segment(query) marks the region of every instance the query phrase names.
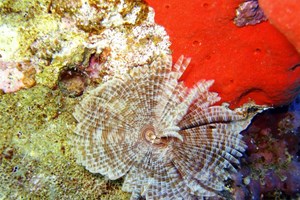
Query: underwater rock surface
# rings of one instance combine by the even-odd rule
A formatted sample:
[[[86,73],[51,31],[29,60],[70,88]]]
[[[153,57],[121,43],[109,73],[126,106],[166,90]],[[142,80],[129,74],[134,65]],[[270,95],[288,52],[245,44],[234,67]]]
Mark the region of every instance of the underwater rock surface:
[[[253,120],[251,125],[242,134],[248,147],[243,158],[241,160],[241,167],[234,177],[233,191],[235,199],[252,199],[256,200],[261,199],[299,199],[300,195],[300,127],[299,122],[300,108],[299,97],[297,97],[290,106],[286,106],[279,108],[271,109],[257,115]]]
[[[75,1],[71,0],[63,1],[58,0],[52,1],[45,0],[19,1],[4,0],[0,2],[0,73],[1,77],[0,86],[0,180],[0,199],[120,199],[129,199],[129,194],[121,191],[121,186],[119,181],[110,182],[99,175],[92,174],[76,163],[74,155],[70,150],[70,136],[74,134],[75,121],[72,115],[74,107],[85,93],[96,84],[100,83],[106,75],[113,75],[118,65],[122,66],[118,70],[126,73],[126,66],[135,66],[150,61],[161,54],[170,54],[168,36],[162,27],[154,24],[153,12],[145,3],[134,1],[122,1],[118,2],[110,1]],[[106,62],[111,64],[111,68],[103,67]],[[132,52],[130,57],[126,57],[125,52]]]
[[[159,1],[151,2],[155,7],[158,22],[166,27],[168,32],[154,21],[154,10],[142,1],[126,0],[122,1],[74,0],[1,0],[0,5],[0,169],[0,199],[105,199],[116,200],[129,199],[131,194],[122,191],[123,179],[111,181],[99,174],[91,173],[79,164],[72,149],[74,132],[77,123],[72,114],[75,107],[96,87],[115,78],[120,77],[135,69],[149,64],[161,59],[162,64],[170,63],[172,54],[175,61],[182,53],[193,59],[182,79],[190,87],[201,79],[216,79],[211,89],[220,92],[222,100],[229,102],[235,107],[252,98],[258,103],[278,104],[288,102],[298,91],[299,66],[294,64],[299,61],[299,57],[291,44],[267,22],[241,28],[236,27],[234,23],[235,11],[243,1],[188,1],[185,6],[174,4],[178,1]],[[255,118],[259,120],[245,132],[244,137],[249,146],[246,156],[241,158],[242,171],[247,164],[246,172],[238,171],[237,178],[233,177],[224,183],[228,193],[222,194],[227,197],[242,195],[273,197],[299,197],[298,176],[290,176],[299,172],[298,146],[299,114],[298,104],[295,100],[293,109],[285,109],[289,114],[280,119],[271,112],[264,113],[270,117]],[[264,144],[277,144],[280,151],[275,151]],[[261,152],[256,150],[251,141],[258,141]],[[273,186],[267,178],[269,174],[276,182]],[[256,161],[259,172],[253,169],[257,166],[251,161]],[[171,11],[168,15],[162,16],[166,11]],[[164,25],[163,18],[170,21]],[[277,186],[282,190],[272,190]]]
[[[10,0],[0,1],[0,40],[1,44],[0,51],[0,74],[2,78],[0,84],[0,89],[5,93],[13,92],[39,84],[44,85],[53,89],[57,87],[61,74],[65,71],[72,70],[87,74],[89,78],[98,83],[107,75],[113,75],[116,70],[126,72],[126,66],[135,66],[146,62],[162,54],[169,54],[169,38],[164,29],[154,23],[154,11],[141,1],[105,1],[101,2],[84,0],[80,2],[71,0],[65,1],[50,1],[46,0],[24,1],[18,4]]]
[[[72,115],[73,108],[78,102],[73,98],[67,98],[58,90],[53,90],[43,86],[36,86],[27,90],[22,90],[16,93],[7,94],[0,96],[0,119],[1,123],[0,130],[0,199],[7,199],[83,199],[128,199],[129,195],[120,190],[120,183],[116,182],[112,183],[88,172],[82,167],[76,163],[74,156],[70,150],[69,138],[75,127],[75,121]]]

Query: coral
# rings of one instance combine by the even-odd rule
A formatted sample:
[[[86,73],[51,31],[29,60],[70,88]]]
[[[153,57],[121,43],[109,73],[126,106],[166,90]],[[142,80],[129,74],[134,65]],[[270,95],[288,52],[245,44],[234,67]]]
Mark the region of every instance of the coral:
[[[163,28],[154,23],[154,11],[141,1],[98,1],[88,0],[80,2],[71,0],[65,1],[58,0],[54,1],[45,0],[23,1],[19,4],[9,0],[6,0],[0,3],[0,40],[1,44],[0,51],[0,62],[5,63],[17,62],[20,63],[28,63],[35,71],[33,77],[33,73],[25,74],[24,86],[21,83],[22,74],[15,69],[11,69],[6,71],[0,71],[2,74],[12,72],[13,81],[1,83],[1,88],[7,92],[14,92],[26,86],[26,88],[33,86],[35,83],[44,85],[50,88],[56,88],[60,82],[62,73],[69,70],[78,71],[83,74],[87,74],[89,78],[96,82],[101,82],[104,76],[112,76],[116,70],[126,71],[123,66],[129,66],[142,65],[150,59],[155,59],[156,56],[162,53],[170,53],[169,48],[170,43],[167,35]],[[93,58],[97,58],[101,56],[101,62],[92,62]],[[6,86],[10,84],[15,86]]]
[[[202,79],[213,79],[215,82],[211,89],[219,94],[222,99],[219,103],[226,102],[230,103],[232,108],[243,104],[251,99],[258,104],[278,105],[287,104],[299,93],[300,68],[292,67],[300,62],[300,55],[283,35],[267,21],[251,26],[238,27],[234,24],[235,12],[242,0],[237,1],[217,0],[203,0],[185,1],[183,5],[182,0],[145,0],[155,9],[155,21],[165,28],[170,37],[173,60],[176,61],[179,56],[183,54],[193,58],[191,64],[182,78],[186,85],[191,87],[197,82]],[[274,13],[278,20],[283,18],[287,20],[282,22],[282,26],[291,26],[290,35],[296,36],[300,29],[298,27],[300,23],[295,23],[300,20],[298,16],[299,4],[294,0],[288,1],[297,4],[290,9],[292,13],[288,13],[290,6],[281,7],[286,1],[278,0],[278,9],[282,15],[274,9]],[[266,1],[266,5],[270,7],[275,6],[274,1]],[[294,28],[291,28],[295,21]],[[269,15],[265,12],[268,18]]]
[[[258,112],[258,107],[246,106],[240,109],[232,110],[225,106],[213,106],[214,103],[220,100],[217,94],[207,91],[214,81],[200,81],[191,89],[187,88],[183,83],[178,81],[190,61],[182,56],[174,66],[173,72],[171,62],[166,63],[170,58],[158,58],[147,65],[133,68],[126,74],[116,76],[100,85],[86,96],[75,109],[74,116],[78,122],[73,140],[78,162],[85,166],[91,173],[99,173],[113,180],[126,176],[122,188],[126,191],[133,193],[131,199],[137,199],[142,196],[148,199],[190,199],[221,195],[225,187],[223,181],[230,177],[230,173],[235,171],[234,165],[239,163],[237,158],[241,156],[246,146],[242,141],[239,132],[246,128],[254,114]]]
[[[21,1],[9,0],[2,0],[0,4],[0,72],[1,76],[0,85],[0,118],[1,122],[0,131],[0,199],[125,199],[129,199],[130,195],[122,191],[120,181],[106,181],[103,176],[92,174],[76,163],[74,155],[70,150],[69,136],[73,134],[75,123],[72,113],[75,105],[81,98],[81,94],[93,88],[94,83],[100,83],[105,75],[115,75],[119,62],[123,72],[127,70],[125,66],[143,65],[148,62],[163,54],[170,54],[169,45],[169,39],[163,28],[154,23],[154,11],[141,1],[95,1],[25,0]],[[111,69],[105,62],[113,63],[112,58],[117,59]],[[112,41],[107,33],[111,31],[115,34]],[[131,53],[130,57],[126,58],[126,51]],[[123,42],[124,46],[120,45],[119,39]],[[116,35],[123,35],[117,39]],[[102,45],[99,39],[103,39]],[[116,45],[110,44],[116,41]]]
[[[248,97],[253,97],[259,103],[276,103],[285,102],[282,95],[289,99],[297,90],[293,84],[298,76],[298,64],[299,58],[283,38],[266,22],[253,26],[238,28],[233,24],[234,12],[240,2],[187,1],[183,10],[181,1],[176,9],[174,1],[155,1],[160,7],[156,7],[157,21],[165,26],[171,38],[162,26],[157,25],[154,21],[154,11],[141,1],[84,0],[80,1],[68,0],[1,0],[0,5],[0,134],[0,199],[129,199],[131,195],[121,190],[123,179],[112,181],[98,174],[92,174],[77,163],[72,149],[76,122],[72,115],[74,108],[83,98],[92,97],[94,85],[100,83],[99,88],[128,78],[128,73],[145,72],[158,66],[170,66],[171,60],[170,39],[173,42],[172,51],[175,60],[182,51],[194,59],[182,78],[189,87],[202,79],[216,79],[210,89],[221,94],[222,100],[232,103],[248,101]],[[258,131],[251,130],[260,137],[252,137],[264,140],[259,147],[264,152],[251,152],[251,144],[248,152],[256,165],[247,163],[251,168],[242,167],[237,176],[241,181],[240,187],[230,188],[231,179],[224,183],[221,179],[227,176],[227,171],[216,180],[223,190],[232,190],[234,195],[247,196],[244,190],[259,196],[261,190],[265,196],[274,193],[270,189],[277,187],[282,189],[282,194],[290,195],[299,189],[299,169],[299,161],[296,156],[299,126],[299,113],[295,102],[295,110],[290,109],[290,114],[278,122],[277,130],[267,127],[260,127]],[[244,150],[244,145],[237,132],[245,128],[254,113],[247,116],[246,107],[242,109],[230,110],[227,105],[211,106],[212,114],[218,115],[214,109],[225,111],[243,118],[243,120],[226,122],[230,126],[238,128],[226,141],[230,142],[236,136],[235,142]],[[151,128],[146,130],[143,140],[145,144],[156,146],[159,141],[173,141],[177,144],[187,141],[188,130],[169,130],[167,138],[159,139],[152,138]],[[202,92],[201,97],[209,100],[218,99],[213,92]],[[219,195],[227,198],[231,195],[222,191],[212,191],[210,195]],[[237,165],[233,162],[222,157],[218,164],[230,162],[227,166]],[[143,195],[147,195],[154,182],[145,185]],[[113,105],[119,107],[130,104],[122,100]],[[186,89],[186,95],[192,98],[191,93],[197,89]],[[276,145],[284,151],[274,151],[270,146]],[[213,129],[213,124],[203,124],[209,129]],[[191,7],[200,9],[196,13],[191,11]],[[176,14],[164,14],[164,9]],[[253,170],[255,166],[261,167],[260,171]],[[190,17],[185,17],[182,12],[189,13]],[[291,85],[286,93],[281,92]],[[157,99],[162,104],[167,100]],[[282,158],[274,163],[273,158]],[[253,83],[257,87],[246,87]],[[176,83],[178,76],[174,81],[169,87]],[[270,79],[275,81],[265,85]],[[200,191],[206,193],[208,187]],[[202,85],[211,83],[202,81]],[[267,139],[273,133],[278,134]],[[162,88],[164,84],[154,87]],[[218,133],[215,138],[223,135]],[[206,181],[213,176],[207,176]],[[147,72],[141,79],[146,78]],[[194,2],[198,6],[191,6]],[[185,177],[191,178],[187,173]],[[223,144],[219,143],[220,149]]]
[[[50,9],[53,13],[57,13],[64,18],[68,18],[72,19],[78,28],[83,30],[89,33],[98,34],[102,32],[106,28],[116,27],[124,24],[129,25],[136,25],[141,23],[147,18],[148,12],[148,7],[142,1],[130,0],[114,1],[106,0],[102,1],[92,0],[85,0],[80,2],[71,0],[58,0],[51,3]]]
[[[87,45],[87,48],[96,49],[95,55],[91,58],[89,67],[86,70],[90,77],[101,78],[107,80],[111,78],[116,74],[126,74],[131,67],[141,66],[156,59],[156,57],[169,54],[171,53],[169,49],[170,43],[169,38],[163,27],[159,26],[154,23],[154,11],[150,8],[148,17],[143,23],[131,29],[127,27],[122,27],[106,29],[100,34],[91,36]],[[101,70],[102,78],[99,73]]]

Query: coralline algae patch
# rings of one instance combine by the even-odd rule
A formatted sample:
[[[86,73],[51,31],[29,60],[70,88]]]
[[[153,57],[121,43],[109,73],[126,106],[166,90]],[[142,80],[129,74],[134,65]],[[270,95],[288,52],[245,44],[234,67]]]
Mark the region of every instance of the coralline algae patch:
[[[23,73],[21,72],[16,68],[7,68],[5,69],[1,69],[0,72],[0,78],[1,76],[0,85],[0,89],[5,93],[14,92],[24,87],[22,80],[24,77]]]
[[[10,26],[6,24],[2,24],[0,27],[0,78],[1,76],[0,83],[0,89],[5,93],[14,92],[22,88],[34,86],[35,82],[33,76],[32,76],[36,71],[31,67],[29,62],[25,61],[17,62],[17,53],[20,47],[20,42],[19,44],[20,37],[18,33],[17,28]]]
[[[8,93],[17,91],[22,88],[28,88],[32,87],[35,83],[35,79],[34,76],[36,72],[34,68],[29,65],[31,64],[24,62],[4,62],[0,61],[0,78],[1,76],[0,83],[0,88],[4,93]]]

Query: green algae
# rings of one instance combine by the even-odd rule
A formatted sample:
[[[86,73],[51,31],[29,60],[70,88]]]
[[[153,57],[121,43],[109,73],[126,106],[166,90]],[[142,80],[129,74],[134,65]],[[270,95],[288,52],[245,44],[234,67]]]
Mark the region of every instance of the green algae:
[[[0,96],[0,119],[1,123],[0,136],[1,134],[0,147],[1,152],[0,161],[0,183],[0,199],[14,199],[18,198],[33,199],[118,199],[128,199],[130,195],[121,191],[121,181],[107,181],[100,175],[90,173],[81,166],[77,164],[73,155],[70,140],[73,134],[73,130],[76,124],[72,114],[74,105],[77,104],[80,98],[70,98],[66,97],[58,90],[52,90],[47,87],[39,85],[27,90],[22,90],[13,94],[7,94]]]

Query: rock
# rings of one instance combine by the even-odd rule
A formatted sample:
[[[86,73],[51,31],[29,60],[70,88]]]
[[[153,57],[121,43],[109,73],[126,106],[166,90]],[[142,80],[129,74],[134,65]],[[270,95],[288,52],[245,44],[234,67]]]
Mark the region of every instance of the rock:
[[[218,92],[222,99],[221,101],[230,103],[232,108],[238,106],[252,99],[258,104],[277,105],[285,104],[291,101],[299,91],[300,69],[296,64],[300,62],[300,56],[294,48],[285,37],[268,22],[263,22],[254,26],[248,26],[240,28],[236,26],[233,22],[235,15],[235,11],[242,1],[230,1],[222,0],[218,1],[208,0],[185,1],[182,5],[182,1],[176,0],[169,1],[165,0],[158,1],[152,0],[147,0],[148,4],[153,7],[156,13],[156,23],[164,26],[170,36],[170,39],[172,43],[171,48],[173,52],[173,61],[176,61],[181,54],[192,58],[191,64],[181,79],[190,87],[200,79],[214,79],[215,83],[211,90]]]

